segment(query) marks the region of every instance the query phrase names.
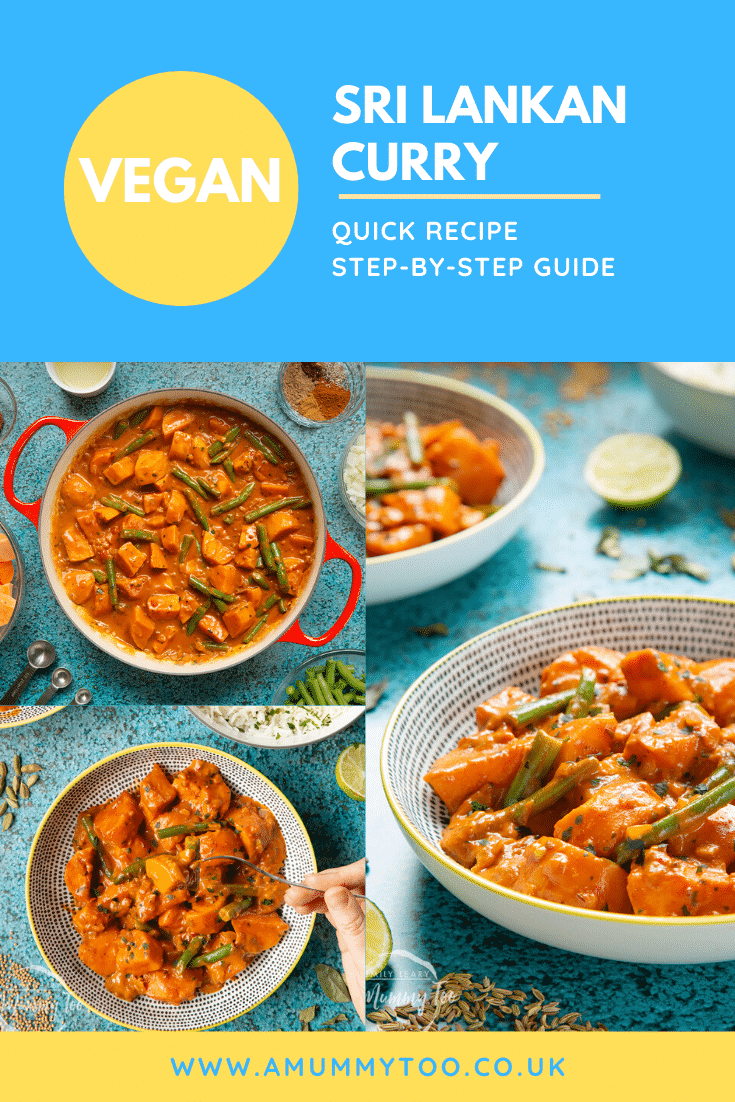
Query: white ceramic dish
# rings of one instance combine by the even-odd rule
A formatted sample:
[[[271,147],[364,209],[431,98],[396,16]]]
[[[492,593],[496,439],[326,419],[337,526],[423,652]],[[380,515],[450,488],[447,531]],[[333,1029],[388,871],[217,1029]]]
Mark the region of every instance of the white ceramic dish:
[[[110,362],[110,366],[108,371],[100,382],[90,387],[74,387],[62,380],[59,375],[56,368],[56,362],[45,362],[46,369],[50,377],[54,383],[66,392],[72,395],[88,397],[94,396],[104,392],[110,385],[116,369],[116,362]]]
[[[72,852],[72,839],[78,815],[89,806],[103,803],[126,788],[135,787],[156,762],[170,774],[187,766],[196,757],[215,763],[233,793],[248,795],[268,807],[276,817],[285,839],[287,854],[283,875],[296,883],[317,870],[315,856],[304,825],[290,802],[265,776],[237,758],[200,745],[174,742],[137,746],[114,754],[79,775],[54,801],[38,828],[29,857],[26,882],[26,902],[31,929],[45,962],[71,993],[90,1010],[114,1023],[132,1029],[159,1030],[192,1030],[213,1028],[240,1016],[266,1000],[292,972],[306,947],[313,928],[314,916],[301,916],[285,905],[281,912],[291,929],[274,948],[258,955],[244,971],[215,994],[197,995],[191,1001],[174,1007],[143,996],[130,1003],[111,995],[104,987],[104,980],[78,960],[79,937],[68,914],[70,896],[64,882],[64,868]]]
[[[224,720],[205,715],[199,706],[188,705],[190,712],[202,723],[215,733],[242,744],[269,749],[287,749],[299,747],[322,741],[343,731],[359,720],[364,713],[364,707],[348,706],[345,715],[323,728],[313,729],[278,739],[271,735],[261,735],[254,729],[246,733],[232,726]]]
[[[504,687],[512,684],[537,693],[542,669],[560,653],[593,643],[625,651],[649,646],[702,661],[735,652],[735,602],[715,599],[653,596],[612,598],[580,603],[542,612],[508,622],[466,642],[430,667],[403,695],[389,722],[382,745],[381,774],[389,803],[411,848],[430,873],[451,893],[481,915],[524,936],[567,951],[611,959],[654,964],[697,964],[735,959],[735,916],[663,918],[595,912],[534,899],[491,883],[450,860],[438,844],[448,817],[442,803],[422,778],[432,762],[475,728],[475,706]]]
[[[499,441],[501,459],[507,473],[495,501],[501,509],[478,525],[454,535],[420,547],[383,556],[369,557],[366,562],[366,598],[368,604],[378,604],[410,597],[439,587],[469,572],[492,556],[514,536],[523,521],[530,496],[538,483],[544,468],[544,449],[539,433],[525,416],[501,399],[480,389],[457,381],[418,371],[367,367],[367,407],[369,420],[400,421],[406,409],[415,412],[422,423],[433,423],[457,417],[481,439],[489,436]]]
[[[642,374],[658,403],[670,417],[683,436],[692,441],[725,456],[735,457],[735,395],[711,389],[699,382],[691,383],[667,372],[665,362],[642,363]]]
[[[46,577],[59,605],[71,622],[88,640],[105,653],[131,666],[154,673],[181,676],[199,676],[215,673],[248,660],[280,639],[309,646],[323,646],[337,635],[353,612],[359,596],[361,573],[358,562],[329,536],[320,489],[308,462],[296,443],[279,425],[257,409],[234,397],[207,390],[172,388],[134,396],[110,407],[87,422],[55,417],[41,418],[26,429],[12,448],[4,476],[4,492],[10,504],[35,524],[38,530],[40,553]],[[273,631],[259,637],[253,645],[233,649],[221,658],[213,658],[205,663],[164,661],[141,651],[97,630],[66,592],[53,561],[51,538],[51,521],[60,485],[74,459],[106,425],[148,405],[172,406],[184,402],[197,402],[231,410],[263,428],[293,456],[305,481],[314,508],[315,528],[314,561],[299,597]],[[347,561],[354,577],[347,604],[333,625],[321,636],[314,638],[305,635],[298,624],[298,618],[309,602],[324,562],[332,557]],[[35,432],[48,423],[56,425],[65,432],[68,442],[52,470],[40,502],[22,502],[16,497],[13,487],[14,473],[22,451]]]

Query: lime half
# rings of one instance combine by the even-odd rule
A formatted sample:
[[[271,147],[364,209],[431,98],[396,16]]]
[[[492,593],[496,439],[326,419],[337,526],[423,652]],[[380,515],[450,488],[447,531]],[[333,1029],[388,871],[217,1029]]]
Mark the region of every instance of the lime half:
[[[393,943],[390,928],[382,911],[370,901],[366,903],[366,978],[371,979],[378,975],[387,965],[393,949]]]
[[[679,454],[668,442],[659,437],[645,434],[621,434],[608,438],[598,445],[589,456],[584,473],[585,480],[592,489],[611,504],[629,508],[640,508],[657,502],[669,492],[679,479],[682,468]]]
[[[352,744],[343,751],[337,762],[335,772],[337,782],[342,791],[353,800],[365,801],[365,744],[359,744]]]

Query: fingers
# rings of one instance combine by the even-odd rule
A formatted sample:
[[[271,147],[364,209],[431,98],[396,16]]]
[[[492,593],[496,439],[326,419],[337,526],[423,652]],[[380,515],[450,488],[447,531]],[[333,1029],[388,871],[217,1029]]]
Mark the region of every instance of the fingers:
[[[303,879],[305,884],[322,890],[319,894],[309,891],[305,888],[291,888],[285,893],[284,902],[293,907],[299,914],[318,913],[325,913],[327,909],[322,892],[335,887],[344,887],[364,893],[365,861],[363,859],[341,868],[323,870],[319,873],[310,874]]]
[[[365,915],[357,900],[343,887],[332,887],[326,891],[324,901],[326,905],[328,916],[336,928],[340,944],[351,956],[364,971],[365,953]]]

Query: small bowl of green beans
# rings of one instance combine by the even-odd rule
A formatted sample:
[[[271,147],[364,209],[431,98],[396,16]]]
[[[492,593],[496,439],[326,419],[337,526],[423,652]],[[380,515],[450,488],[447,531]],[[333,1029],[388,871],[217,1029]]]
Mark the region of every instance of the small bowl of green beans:
[[[365,652],[361,650],[345,649],[336,649],[311,656],[287,675],[278,687],[272,699],[272,705],[278,705],[365,706]]]

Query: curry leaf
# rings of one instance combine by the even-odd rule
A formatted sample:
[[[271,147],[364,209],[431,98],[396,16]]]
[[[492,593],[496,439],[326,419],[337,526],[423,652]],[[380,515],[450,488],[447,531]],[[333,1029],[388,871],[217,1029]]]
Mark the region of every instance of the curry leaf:
[[[320,963],[314,966],[318,981],[325,995],[333,1002],[341,1003],[350,1002],[350,994],[342,974],[332,966]]]

